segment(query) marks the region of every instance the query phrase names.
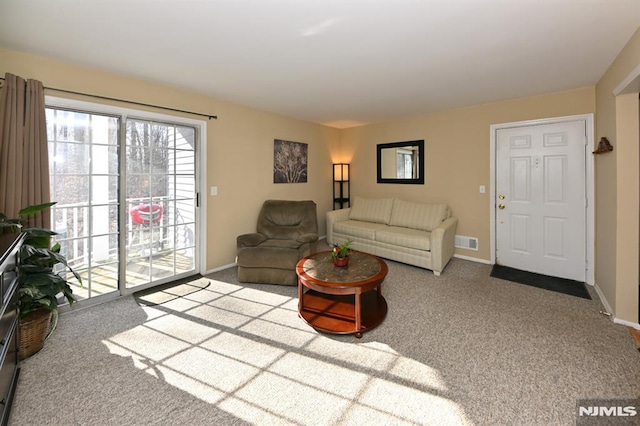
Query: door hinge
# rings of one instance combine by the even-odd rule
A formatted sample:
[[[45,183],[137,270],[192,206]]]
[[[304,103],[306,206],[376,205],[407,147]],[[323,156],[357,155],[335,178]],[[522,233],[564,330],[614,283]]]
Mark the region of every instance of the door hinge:
[[[200,207],[200,194],[198,191],[196,194],[196,207]]]

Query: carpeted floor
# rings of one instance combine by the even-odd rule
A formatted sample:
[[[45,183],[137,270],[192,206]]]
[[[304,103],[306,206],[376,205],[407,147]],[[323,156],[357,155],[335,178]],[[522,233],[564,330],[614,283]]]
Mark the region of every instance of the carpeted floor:
[[[208,276],[209,286],[153,306],[141,306],[132,296],[62,315],[57,330],[42,351],[24,362],[9,424],[85,425],[266,424],[333,425],[337,424],[526,425],[575,424],[577,398],[633,398],[640,395],[640,355],[627,329],[598,314],[603,308],[592,289],[593,301],[490,278],[491,266],[453,259],[440,278],[425,270],[392,262],[382,291],[390,308],[385,322],[361,338],[318,334],[297,318],[297,288],[265,285],[239,285],[234,268]]]
[[[157,287],[134,293],[133,296],[139,304],[146,306],[152,306],[162,304],[178,298],[188,296],[188,295],[207,288],[211,283],[209,279],[203,277],[201,278],[194,278],[180,281],[179,283],[174,283]]]

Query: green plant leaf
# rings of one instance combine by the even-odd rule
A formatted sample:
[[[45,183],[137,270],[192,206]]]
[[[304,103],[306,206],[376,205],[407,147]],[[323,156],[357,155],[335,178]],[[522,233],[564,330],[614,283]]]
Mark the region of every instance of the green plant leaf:
[[[43,228],[37,228],[31,227],[33,228],[25,228],[24,231],[34,236],[47,236],[58,235],[58,233],[52,230]]]
[[[30,245],[41,248],[49,248],[51,241],[51,236],[57,234],[52,232],[54,231],[39,230],[32,232],[30,229],[22,231],[27,235],[25,239],[24,244]]]
[[[38,248],[27,244],[23,244],[20,255],[21,264],[47,266],[52,267],[59,263],[60,263],[68,267],[66,257],[47,248]]]
[[[66,280],[56,274],[52,272],[40,272],[34,273],[24,274],[20,275],[20,281],[23,287],[51,287],[55,289],[57,294],[66,283]]]
[[[0,220],[0,228],[8,228],[13,232],[18,232],[22,229],[22,225],[19,220],[20,219],[8,219],[6,215],[2,214],[0,214],[1,215]]]
[[[70,267],[64,255],[60,254],[61,247],[58,242],[51,246],[51,237],[58,234],[50,229],[34,228],[22,229],[26,236],[19,253],[20,265],[18,279],[19,283],[18,294],[18,303],[20,307],[20,314],[21,318],[36,309],[43,308],[50,310],[56,310],[61,294],[71,306],[76,300],[69,282],[64,276],[52,271],[55,266],[61,264],[70,271],[81,286],[83,285],[80,275]],[[30,216],[51,207],[57,202],[50,202],[24,208],[19,213],[19,219],[8,219],[5,215],[0,213],[0,226],[20,229],[23,217]]]
[[[30,275],[39,273],[44,272],[50,272],[52,268],[48,267],[39,265],[29,264],[23,264],[21,267],[21,273]]]
[[[26,207],[19,211],[18,215],[22,217],[25,216],[30,216],[40,212],[56,204],[58,202],[47,202],[49,203],[45,203]]]

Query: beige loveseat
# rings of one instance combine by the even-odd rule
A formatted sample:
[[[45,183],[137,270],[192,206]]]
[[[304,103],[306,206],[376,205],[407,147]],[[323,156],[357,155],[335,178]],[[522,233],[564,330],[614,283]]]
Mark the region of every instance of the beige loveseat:
[[[386,258],[432,270],[438,277],[453,255],[457,219],[450,216],[450,211],[447,205],[410,202],[392,198],[374,199],[355,197],[352,208],[331,211],[326,214],[327,224],[327,240],[330,245],[340,244],[350,238],[353,242],[351,248]]]

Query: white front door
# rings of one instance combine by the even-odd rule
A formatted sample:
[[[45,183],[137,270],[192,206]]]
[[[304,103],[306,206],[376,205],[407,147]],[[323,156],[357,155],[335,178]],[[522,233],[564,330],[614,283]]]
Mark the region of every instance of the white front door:
[[[586,121],[580,120],[548,124],[500,129],[496,133],[496,226],[496,263],[518,269],[585,282],[586,274],[586,198],[585,175]]]

